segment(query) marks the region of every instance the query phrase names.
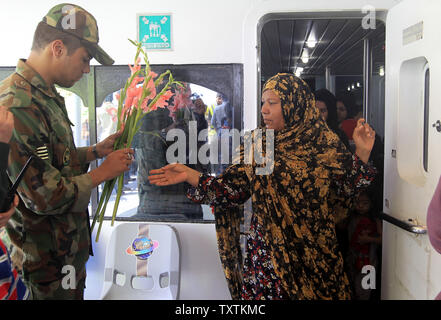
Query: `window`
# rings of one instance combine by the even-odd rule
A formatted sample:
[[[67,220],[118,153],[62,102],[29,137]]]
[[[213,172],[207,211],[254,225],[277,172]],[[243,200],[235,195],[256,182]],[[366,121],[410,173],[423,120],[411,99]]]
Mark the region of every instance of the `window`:
[[[210,207],[193,203],[185,197],[186,185],[174,186],[160,192],[146,182],[147,173],[154,165],[161,166],[166,164],[164,150],[174,142],[166,140],[167,127],[176,122],[164,109],[145,117],[141,130],[132,147],[135,149],[136,161],[126,176],[126,184],[117,215],[116,220],[156,221],[169,222],[175,221],[205,223],[212,223],[214,219]],[[71,89],[56,88],[64,98],[69,117],[73,124],[72,130],[76,146],[81,147],[91,145],[105,138],[116,130],[115,112],[118,105],[116,94],[123,86],[130,73],[129,67],[121,66],[92,66],[89,74],[85,74]],[[216,108],[216,94],[221,93],[230,108],[230,125],[232,129],[243,130],[243,66],[239,64],[216,64],[214,65],[152,65],[152,70],[159,74],[169,69],[176,80],[187,83],[194,97],[200,96],[209,110]],[[102,186],[99,186],[92,194],[89,210],[92,217],[95,213]],[[208,165],[203,168],[199,168],[213,175],[219,174],[228,166]],[[195,119],[191,105],[179,115],[183,123],[191,119]],[[1,67],[0,72],[0,81],[13,73],[16,67]],[[110,219],[114,206],[109,202],[106,211],[105,219]],[[211,120],[210,110],[201,119],[209,126]],[[214,133],[212,129],[208,129],[207,142],[212,142]],[[90,171],[104,160],[90,163]],[[184,135],[188,138],[188,132]],[[113,197],[117,196],[115,191]]]
[[[152,70],[159,74],[167,70],[171,71],[175,79],[185,83],[191,92],[190,100],[187,105],[182,107],[177,114],[171,114],[168,108],[157,110],[148,114],[143,118],[140,130],[136,136],[131,147],[135,150],[135,161],[125,176],[123,193],[115,220],[157,221],[168,222],[213,222],[214,217],[209,206],[196,204],[187,199],[185,192],[188,186],[183,184],[167,187],[160,187],[149,185],[147,177],[151,169],[162,167],[168,163],[167,149],[177,141],[166,138],[170,129],[182,129],[186,141],[190,140],[189,121],[196,121],[197,134],[206,125],[207,131],[206,143],[213,143],[216,133],[210,126],[212,114],[217,105],[216,95],[220,92],[231,111],[229,121],[231,128],[242,130],[242,97],[243,93],[242,82],[242,65],[228,64],[226,65],[168,65],[152,66]],[[89,106],[90,145],[100,141],[116,131],[116,113],[118,106],[117,94],[123,86],[130,73],[128,66],[97,66],[91,68],[90,74],[84,76],[71,90],[78,93]],[[220,173],[229,165],[203,164],[198,157],[198,162],[189,164],[198,170],[215,175]],[[194,100],[199,97],[208,108],[202,116],[195,115]],[[116,198],[115,189],[106,208],[105,218],[110,219],[113,211],[113,204]],[[92,196],[92,215],[94,215],[102,188],[102,184]],[[103,160],[99,160],[92,167],[101,164]],[[66,101],[67,110],[71,109],[71,105]],[[198,148],[205,143],[203,141],[198,143]]]
[[[397,115],[398,119],[397,126],[397,166],[400,177],[410,183],[418,186],[422,186],[426,183],[428,168],[429,110],[429,82],[430,74],[428,66],[428,60],[424,57],[418,57],[402,62],[400,69],[398,111]]]

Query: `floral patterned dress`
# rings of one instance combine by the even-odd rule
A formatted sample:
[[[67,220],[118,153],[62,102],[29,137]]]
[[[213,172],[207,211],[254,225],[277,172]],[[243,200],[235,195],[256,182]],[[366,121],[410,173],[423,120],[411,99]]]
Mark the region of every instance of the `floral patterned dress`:
[[[375,168],[364,164],[346,148],[338,137],[321,118],[313,95],[305,82],[291,74],[279,74],[267,80],[262,91],[271,90],[279,96],[285,127],[275,132],[262,127],[252,131],[253,142],[251,150],[246,141],[241,147],[238,160],[217,178],[201,175],[198,187],[188,190],[188,197],[196,202],[212,204],[214,208],[219,254],[232,298],[237,299],[350,299],[351,293],[348,279],[344,271],[342,255],[339,251],[335,228],[335,223],[338,218],[330,204],[331,194],[349,198],[353,196],[358,188],[369,185],[375,174]],[[244,260],[240,245],[241,205],[251,197],[253,211],[252,224]],[[255,158],[256,152],[261,154],[266,164]],[[271,168],[263,174],[258,169]]]
[[[243,269],[243,282],[241,298],[245,300],[276,299],[288,299],[288,295],[284,290],[279,279],[274,270],[271,260],[271,253],[264,240],[264,232],[255,215],[252,215],[251,221],[250,230],[247,236],[246,247],[246,254]],[[221,180],[206,174],[202,174],[200,178],[198,188],[189,188],[187,195],[192,201],[200,203],[208,203],[214,206],[227,205],[232,207],[247,200],[248,193],[241,190],[234,190]],[[355,190],[367,185],[375,178],[376,170],[372,166],[363,164],[355,154],[353,157],[352,168],[347,176],[342,176],[335,178],[335,187],[337,191],[343,193],[347,190]]]

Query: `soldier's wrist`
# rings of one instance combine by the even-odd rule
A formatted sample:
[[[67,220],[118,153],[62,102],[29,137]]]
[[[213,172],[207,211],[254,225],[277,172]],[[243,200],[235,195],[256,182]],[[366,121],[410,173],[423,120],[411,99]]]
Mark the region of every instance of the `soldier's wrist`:
[[[97,149],[97,145],[95,144],[96,145],[92,145],[92,153],[96,159],[98,159],[102,158],[99,154]]]
[[[92,181],[92,187],[96,187],[97,186],[105,181],[109,180],[108,179],[106,172],[106,170],[104,170],[100,167],[97,168],[93,170],[88,173],[91,177]]]

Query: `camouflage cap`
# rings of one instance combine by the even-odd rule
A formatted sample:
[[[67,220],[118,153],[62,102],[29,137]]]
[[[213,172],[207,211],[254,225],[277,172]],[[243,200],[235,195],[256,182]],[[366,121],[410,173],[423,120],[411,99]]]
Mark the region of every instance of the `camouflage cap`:
[[[79,6],[72,4],[65,3],[54,6],[43,19],[43,21],[50,26],[73,35],[79,38],[88,51],[97,61],[103,65],[112,65],[114,61],[98,44],[99,39],[97,22],[91,14]]]

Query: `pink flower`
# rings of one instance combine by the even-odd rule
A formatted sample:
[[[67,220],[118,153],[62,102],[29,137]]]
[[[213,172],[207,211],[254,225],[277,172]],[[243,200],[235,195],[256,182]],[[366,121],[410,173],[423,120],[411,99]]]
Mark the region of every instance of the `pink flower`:
[[[167,102],[173,95],[173,93],[169,90],[162,95],[151,109],[153,111],[157,109],[158,108],[164,108],[166,107],[168,103]]]
[[[147,85],[147,89],[148,89],[150,93],[149,96],[147,96],[148,99],[152,99],[155,98],[156,94],[156,88],[154,84],[153,78],[152,77]]]
[[[129,87],[127,90],[125,104],[125,108],[131,108],[134,106],[136,106],[135,99],[136,97],[136,101],[139,100],[142,94],[142,87]]]
[[[112,122],[116,122],[117,118],[117,109],[115,107],[111,107],[107,109],[106,108],[106,112],[111,116],[112,120]],[[118,99],[119,101],[119,96]]]

